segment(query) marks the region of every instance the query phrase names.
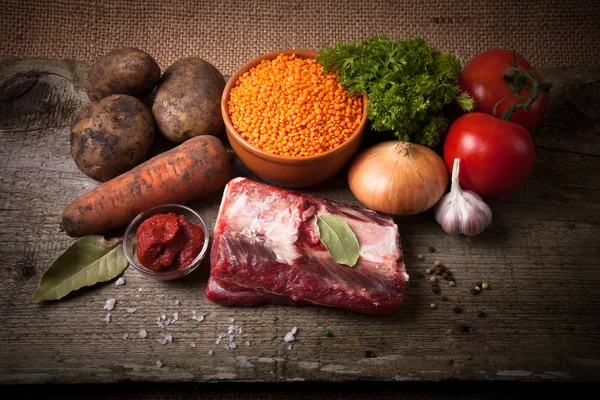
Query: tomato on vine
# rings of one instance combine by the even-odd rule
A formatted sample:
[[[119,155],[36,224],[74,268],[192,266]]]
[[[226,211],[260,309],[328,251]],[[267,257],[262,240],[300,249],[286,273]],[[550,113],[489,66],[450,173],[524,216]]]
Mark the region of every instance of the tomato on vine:
[[[548,92],[551,85],[543,80],[539,74],[535,72],[527,60],[515,52],[508,50],[489,50],[478,55],[467,64],[459,78],[459,86],[475,100],[475,111],[495,116],[518,124],[531,132],[543,116],[548,103]]]

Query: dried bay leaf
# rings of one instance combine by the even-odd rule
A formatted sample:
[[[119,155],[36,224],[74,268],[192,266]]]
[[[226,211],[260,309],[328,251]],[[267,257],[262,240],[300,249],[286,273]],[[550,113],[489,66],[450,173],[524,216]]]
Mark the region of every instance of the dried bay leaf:
[[[90,235],[81,238],[61,254],[57,258],[43,275],[38,288],[35,293],[29,301],[35,303],[47,300],[58,300],[73,291],[85,286],[89,286],[112,279],[122,273],[128,267],[128,262],[125,256],[119,239],[105,240],[102,236]]]
[[[319,228],[320,240],[326,247],[333,259],[338,263],[350,266],[351,267],[355,265],[359,257],[359,242],[349,225],[341,217],[330,214],[323,214],[317,217],[317,224]]]

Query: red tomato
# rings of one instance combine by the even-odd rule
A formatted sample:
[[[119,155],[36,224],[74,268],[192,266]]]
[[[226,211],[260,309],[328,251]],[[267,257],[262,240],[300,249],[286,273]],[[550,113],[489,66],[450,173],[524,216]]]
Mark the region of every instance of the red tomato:
[[[489,50],[478,55],[467,64],[459,78],[459,85],[462,90],[470,94],[475,100],[475,111],[493,115],[494,106],[499,102],[496,117],[501,118],[505,111],[517,100],[509,85],[504,79],[505,71],[514,65],[513,52],[509,50]],[[541,92],[528,111],[516,110],[512,116],[511,121],[516,123],[531,131],[537,124],[545,112],[548,102],[548,92]],[[531,65],[521,56],[516,54],[518,68],[523,71],[532,69]],[[531,91],[522,89],[519,93],[524,97],[531,96]],[[534,73],[535,78],[542,82],[544,81],[539,74]],[[519,100],[520,104],[526,100]],[[501,101],[506,96],[505,100]]]
[[[448,172],[452,173],[454,159],[458,157],[461,161],[459,180],[461,187],[474,192],[484,197],[495,197],[504,195],[514,190],[524,183],[531,172],[535,162],[536,155],[534,143],[530,135],[522,126],[481,113],[470,113],[460,117],[451,125],[444,144],[444,159]]]

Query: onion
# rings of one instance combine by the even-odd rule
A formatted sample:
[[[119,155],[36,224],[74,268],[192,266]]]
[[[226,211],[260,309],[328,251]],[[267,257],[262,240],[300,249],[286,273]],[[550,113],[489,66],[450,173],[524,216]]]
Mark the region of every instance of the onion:
[[[348,178],[351,191],[361,203],[372,209],[385,213],[399,215],[408,215],[420,213],[430,208],[437,203],[447,189],[448,175],[443,159],[431,149],[422,145],[406,142],[389,141],[377,144],[359,153],[350,166]]]

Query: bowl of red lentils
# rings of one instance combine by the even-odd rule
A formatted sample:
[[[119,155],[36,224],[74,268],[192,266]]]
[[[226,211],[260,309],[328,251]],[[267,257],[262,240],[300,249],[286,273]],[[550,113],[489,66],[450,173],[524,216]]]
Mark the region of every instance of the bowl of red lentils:
[[[322,65],[315,60],[317,52],[310,50],[293,49],[268,53],[250,61],[233,74],[225,87],[221,103],[221,109],[229,141],[237,156],[248,169],[260,178],[270,183],[287,187],[303,187],[321,183],[340,173],[358,150],[366,124],[367,95],[352,95],[337,80],[337,74],[323,71]]]

